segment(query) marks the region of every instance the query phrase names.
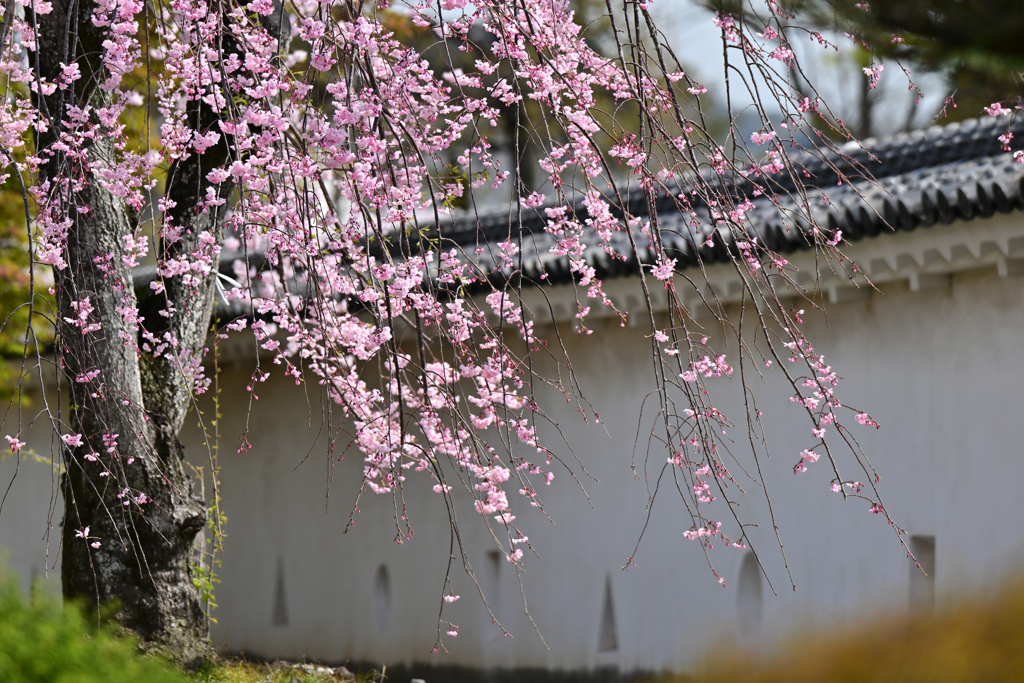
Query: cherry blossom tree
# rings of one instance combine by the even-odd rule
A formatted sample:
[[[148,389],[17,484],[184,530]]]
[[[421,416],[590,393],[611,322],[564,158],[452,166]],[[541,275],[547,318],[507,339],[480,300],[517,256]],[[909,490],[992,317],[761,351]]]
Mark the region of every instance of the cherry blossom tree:
[[[728,92],[712,93],[689,76],[644,2],[606,3],[610,56],[598,52],[564,0],[455,0],[398,6],[353,0],[9,0],[0,30],[4,172],[24,189],[30,209],[30,272],[52,268],[53,311],[26,302],[28,316],[52,321],[58,333],[52,360],[35,348],[27,368],[43,383],[42,414],[50,421],[63,468],[62,584],[65,595],[100,604],[116,598],[122,624],[188,663],[206,656],[206,627],[190,557],[208,515],[185,465],[178,434],[195,398],[210,386],[203,354],[224,335],[248,335],[257,358],[250,393],[274,371],[323,388],[348,422],[364,461],[364,491],[395,497],[400,525],[403,486],[429,486],[454,507],[453,486],[466,484],[478,513],[496,521],[503,553],[521,567],[525,538],[514,524],[557,468],[557,447],[538,441],[537,423],[546,413],[534,390],[544,381],[573,397],[579,388],[559,339],[542,339],[521,291],[546,284],[523,269],[523,220],[536,216],[570,270],[583,334],[591,307],[613,306],[585,253],[594,244],[623,260],[612,241],[627,239],[647,309],[638,313],[650,330],[651,380],[660,419],[653,437],[679,480],[693,523],[686,536],[706,548],[714,540],[746,548],[745,526],[728,504],[734,482],[725,456],[734,430],[758,440],[760,415],[752,405],[739,420],[717,409],[706,380],[715,376],[782,372],[808,425],[808,445],[786,468],[833,467],[834,489],[887,516],[873,488],[874,477],[842,422],[876,423],[837,399],[838,378],[801,332],[801,316],[781,290],[803,292],[791,264],[756,231],[749,215],[756,201],[768,201],[834,269],[853,267],[839,257],[842,235],[816,223],[802,179],[810,159],[841,183],[868,171],[844,161],[827,135],[804,124],[826,110],[816,94],[791,87],[799,65],[788,41],[794,19],[774,0],[714,18],[725,56]],[[687,290],[741,339],[743,322],[730,320],[700,277],[704,257],[723,254],[741,277],[762,342],[728,359],[693,322]],[[509,188],[508,225],[493,265],[449,237],[459,199],[485,185]],[[714,95],[757,112],[764,126],[750,137],[713,137],[702,99]],[[512,135],[529,137],[543,185],[525,187],[523,161],[495,153],[491,132],[508,116]],[[681,216],[692,262],[665,248],[664,215]],[[20,452],[25,422],[15,402],[2,424],[11,452]],[[542,378],[533,367],[536,353],[553,358],[566,373]],[[668,297],[669,322],[659,326],[650,303],[655,289]],[[462,65],[446,70],[420,56],[424,43]],[[156,273],[139,288],[132,270],[149,259]],[[402,21],[420,32],[410,42],[392,31]],[[866,486],[840,476],[840,468],[866,472]],[[225,248],[235,264],[230,277],[218,269]],[[214,316],[218,298],[239,316]]]
[[[894,67],[904,66],[916,73],[931,72],[944,74],[956,106],[947,106],[943,117],[952,121],[978,116],[981,108],[997,100],[1018,102],[1020,98],[1020,73],[1024,67],[1024,51],[1015,37],[1024,25],[1024,8],[1014,2],[966,3],[956,0],[926,0],[922,2],[899,0],[871,3],[858,0],[799,0],[791,5],[809,22],[849,36],[864,45],[880,63],[883,57]]]

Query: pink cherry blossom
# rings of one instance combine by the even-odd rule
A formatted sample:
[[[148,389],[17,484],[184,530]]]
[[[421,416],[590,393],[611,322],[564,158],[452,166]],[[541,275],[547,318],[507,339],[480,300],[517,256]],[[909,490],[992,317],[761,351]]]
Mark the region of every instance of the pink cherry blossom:
[[[869,426],[873,426],[879,428],[878,423],[873,420],[870,416],[864,413],[858,413],[855,418],[859,424]]]
[[[995,102],[984,108],[985,113],[993,117],[1008,114],[1012,112],[1011,109],[1003,107],[1000,102]]]
[[[882,71],[884,70],[884,64],[877,64],[873,62],[867,67],[863,67],[864,74],[868,77],[869,82],[868,89],[875,89],[880,81]]]

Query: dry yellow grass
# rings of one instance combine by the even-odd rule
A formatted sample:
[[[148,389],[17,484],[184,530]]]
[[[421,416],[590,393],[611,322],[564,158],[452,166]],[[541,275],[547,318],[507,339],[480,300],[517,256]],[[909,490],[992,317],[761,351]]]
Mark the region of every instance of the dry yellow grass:
[[[740,657],[725,665],[718,657],[704,675],[695,679],[687,677],[661,679],[663,683],[690,681],[706,683],[953,683],[1024,682],[1024,579],[1017,579],[990,594],[964,597],[948,607],[926,617],[884,617],[832,632],[794,635],[770,657]]]

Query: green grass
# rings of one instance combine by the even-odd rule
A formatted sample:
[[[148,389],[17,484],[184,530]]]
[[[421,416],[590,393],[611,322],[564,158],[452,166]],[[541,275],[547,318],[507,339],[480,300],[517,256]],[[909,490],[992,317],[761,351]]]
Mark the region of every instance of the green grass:
[[[354,674],[347,672],[344,667],[332,668],[313,663],[304,663],[300,664],[279,662],[269,663],[257,663],[236,659],[221,659],[190,675],[189,679],[197,683],[378,683],[382,679],[377,671]]]

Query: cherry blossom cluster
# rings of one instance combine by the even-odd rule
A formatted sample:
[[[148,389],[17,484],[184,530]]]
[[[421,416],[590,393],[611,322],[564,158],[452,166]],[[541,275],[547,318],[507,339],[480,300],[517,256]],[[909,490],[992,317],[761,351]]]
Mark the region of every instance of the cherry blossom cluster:
[[[749,139],[723,144],[708,133],[700,98],[708,93],[659,47],[645,4],[638,7],[645,21],[612,15],[618,55],[597,53],[567,0],[450,0],[390,7],[384,1],[354,5],[330,0],[166,1],[97,0],[90,21],[104,36],[96,93],[70,103],[57,120],[30,96],[80,93],[84,83],[83,56],[47,82],[22,55],[38,49],[22,4],[41,16],[51,10],[47,2],[17,0],[3,41],[0,71],[13,87],[0,110],[0,145],[26,153],[23,169],[35,174],[44,164],[60,163],[58,179],[31,184],[36,258],[60,272],[69,267],[69,231],[90,208],[80,200],[87,188],[99,187],[141,217],[93,260],[105,275],[150,261],[156,274],[148,289],[163,307],[143,314],[118,278],[108,281],[121,298],[113,311],[97,311],[88,295],[74,300],[66,324],[98,339],[104,318],[124,322],[120,342],[142,357],[165,359],[196,395],[208,389],[207,348],[191,348],[145,315],[171,320],[212,281],[219,301],[248,312],[218,329],[217,338],[248,334],[261,364],[268,360],[297,382],[321,386],[351,426],[352,444],[362,456],[362,490],[399,497],[407,478],[419,479],[452,503],[457,480],[472,494],[472,509],[502,528],[501,548],[508,560],[520,566],[528,540],[514,525],[517,500],[544,511],[537,484],[551,484],[553,454],[539,436],[533,354],[547,346],[520,294],[522,244],[515,229],[492,243],[495,267],[481,266],[481,248],[454,245],[439,236],[466,192],[519,182],[521,168],[504,169],[494,130],[500,119],[539,110],[541,123],[532,128],[544,188],[508,187],[520,211],[540,216],[554,257],[565,258],[578,294],[575,324],[581,332],[592,309],[614,305],[587,254],[593,246],[624,260],[614,243],[630,241],[649,308],[649,277],[668,297],[673,311],[684,311],[679,259],[667,252],[655,202],[675,208],[696,249],[727,249],[750,292],[767,301],[778,283],[796,286],[792,267],[757,238],[751,219],[755,199],[780,208],[777,191],[805,118],[820,116],[821,101],[781,88],[782,124],[766,121]],[[735,369],[677,314],[670,326],[650,327],[670,464],[685,471],[694,524],[685,537],[745,547],[696,509],[720,501],[732,481],[719,450],[732,423],[711,401],[710,382],[728,381]],[[729,14],[716,14],[713,27],[762,74],[788,74],[797,60],[784,28],[792,18],[769,0],[757,29]],[[820,443],[835,420],[837,375],[802,337],[796,318],[777,307],[787,349],[811,368],[793,400],[805,408]],[[195,206],[183,218],[171,193],[156,197],[169,169],[202,159]],[[473,66],[438,67],[388,26],[406,20],[446,51],[469,54]],[[77,449],[102,440],[106,462],[117,457],[117,435],[63,434],[63,444]],[[638,106],[643,128],[606,120],[601,97],[624,109]],[[86,368],[72,379],[105,401],[100,370]],[[118,484],[122,504],[146,505],[151,494]],[[142,111],[151,125],[140,142],[127,123]],[[51,130],[56,140],[39,150],[25,145],[34,133]],[[815,246],[835,248],[841,236],[814,231]],[[247,387],[252,394],[271,375],[260,364]],[[234,253],[231,276],[219,271],[223,251]],[[795,469],[801,471],[820,456],[807,448]],[[109,477],[114,470],[90,452],[85,458]],[[92,154],[97,140],[110,141],[111,154]],[[556,379],[550,382],[569,397],[575,389]],[[485,45],[469,35],[479,29],[488,37]],[[883,67],[871,64],[873,88]],[[639,57],[627,58],[623,35]],[[9,434],[11,451],[25,445]],[[95,544],[86,527],[78,537]]]

